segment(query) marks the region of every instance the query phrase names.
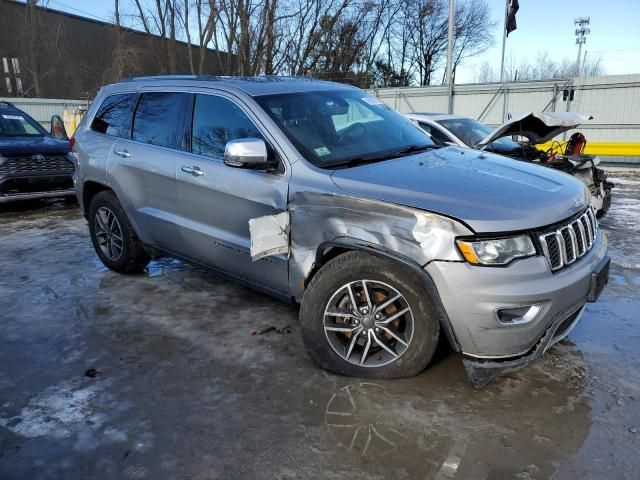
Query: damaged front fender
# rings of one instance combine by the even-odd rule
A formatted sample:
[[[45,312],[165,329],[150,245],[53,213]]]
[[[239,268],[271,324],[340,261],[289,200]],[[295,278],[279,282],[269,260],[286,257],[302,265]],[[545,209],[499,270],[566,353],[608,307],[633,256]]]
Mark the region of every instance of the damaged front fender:
[[[434,260],[453,261],[463,261],[455,246],[455,237],[473,234],[467,227],[453,219],[437,214],[386,202],[336,194],[316,192],[298,192],[291,197],[287,211],[276,215],[251,219],[250,223],[252,260],[256,260],[267,256],[285,253],[289,254],[289,283],[291,295],[298,300],[302,297],[305,281],[315,265],[319,247],[327,242],[347,239],[351,241],[384,249],[410,259],[421,267]]]

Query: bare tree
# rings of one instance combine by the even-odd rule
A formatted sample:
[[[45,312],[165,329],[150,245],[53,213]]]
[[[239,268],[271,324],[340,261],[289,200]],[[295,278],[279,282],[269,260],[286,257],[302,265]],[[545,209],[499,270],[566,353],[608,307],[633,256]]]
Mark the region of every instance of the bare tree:
[[[524,58],[518,62],[512,54],[508,55],[505,61],[505,77],[511,81],[543,80],[554,79],[565,79],[573,77],[575,73],[575,61],[568,58],[564,58],[558,61],[554,61],[546,50],[537,53],[533,61]],[[583,67],[583,76],[592,76],[603,75],[604,71],[600,57],[595,57],[588,60]]]
[[[24,31],[27,63],[26,68],[31,78],[32,85],[34,96],[39,97],[43,96],[43,89],[42,82],[45,76],[50,72],[46,71],[45,62],[45,52],[47,45],[45,41],[40,12],[38,7],[42,5],[46,6],[47,2],[41,2],[38,0],[27,0],[26,5]]]
[[[440,0],[422,0],[408,3],[409,10],[408,15],[415,22],[412,26],[412,34],[408,40],[413,51],[412,61],[416,62],[420,85],[430,85],[433,74],[443,58],[447,43],[447,30],[448,14],[445,2]]]
[[[457,68],[464,59],[475,56],[487,50],[493,43],[493,37],[492,32],[497,23],[492,21],[488,5],[485,0],[469,0],[457,4],[454,31],[454,35],[452,75],[452,81],[455,82]],[[443,85],[446,80],[443,74]]]
[[[180,11],[180,5],[178,0],[154,0],[153,7],[148,7],[139,0],[133,0],[137,9],[137,14],[143,28],[146,33],[157,35],[163,38],[161,54],[159,58],[160,62],[161,70],[168,73],[175,73],[177,70],[177,42]]]
[[[205,59],[216,54],[222,72],[230,75],[283,74],[300,75],[309,74],[338,79],[356,79],[358,83],[368,83],[373,77],[406,85],[413,78],[425,86],[435,81],[434,73],[442,68],[446,49],[448,8],[446,0],[133,0],[134,10],[143,30],[164,38],[159,58],[162,71],[175,72],[177,62],[176,41],[185,40],[189,46],[186,50],[189,71],[194,74],[204,73]],[[466,59],[483,51],[490,45],[493,25],[490,19],[486,2],[482,0],[459,0],[457,8],[454,53],[454,72]]]

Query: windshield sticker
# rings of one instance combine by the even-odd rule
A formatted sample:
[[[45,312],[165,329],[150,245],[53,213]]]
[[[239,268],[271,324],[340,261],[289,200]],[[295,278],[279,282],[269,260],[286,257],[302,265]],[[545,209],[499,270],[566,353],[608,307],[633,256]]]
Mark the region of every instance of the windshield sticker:
[[[27,121],[24,118],[24,117],[17,115],[7,115],[3,114],[2,116],[4,119],[11,120],[18,120],[23,122]]]
[[[362,97],[362,100],[369,104],[370,105],[383,105],[383,102],[377,98],[375,97]]]
[[[323,156],[330,155],[331,152],[330,151],[326,146],[324,146],[320,147],[314,148],[314,151],[317,156]]]

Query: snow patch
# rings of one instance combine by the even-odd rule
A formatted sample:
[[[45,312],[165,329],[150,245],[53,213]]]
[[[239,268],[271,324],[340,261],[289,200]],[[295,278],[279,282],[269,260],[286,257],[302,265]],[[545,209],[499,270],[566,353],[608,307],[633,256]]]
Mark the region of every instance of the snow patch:
[[[67,438],[73,431],[75,426],[83,422],[92,414],[91,401],[99,391],[98,383],[83,386],[67,382],[48,388],[30,400],[27,406],[22,409],[20,415],[8,418],[0,418],[0,424],[15,433],[28,438],[33,438],[43,436],[52,436],[56,438]]]

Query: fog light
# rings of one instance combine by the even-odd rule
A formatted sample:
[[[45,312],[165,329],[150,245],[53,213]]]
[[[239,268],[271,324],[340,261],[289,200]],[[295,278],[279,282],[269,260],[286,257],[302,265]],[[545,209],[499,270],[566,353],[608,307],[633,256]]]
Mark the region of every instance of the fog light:
[[[496,314],[499,322],[506,325],[514,325],[528,323],[534,319],[542,308],[542,304],[533,304],[535,305],[530,305],[497,309]]]

